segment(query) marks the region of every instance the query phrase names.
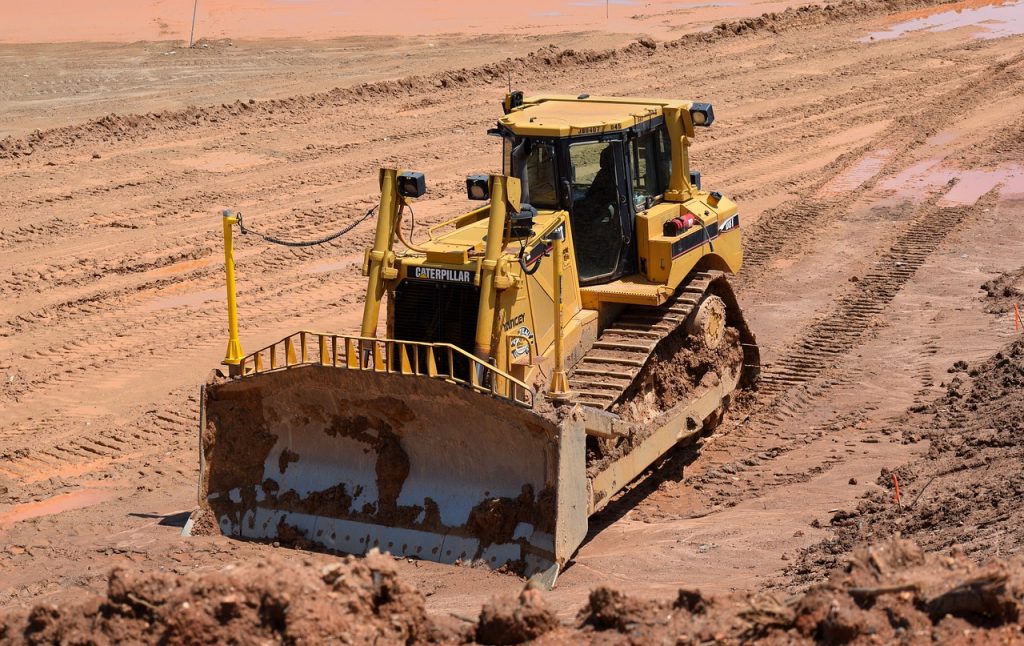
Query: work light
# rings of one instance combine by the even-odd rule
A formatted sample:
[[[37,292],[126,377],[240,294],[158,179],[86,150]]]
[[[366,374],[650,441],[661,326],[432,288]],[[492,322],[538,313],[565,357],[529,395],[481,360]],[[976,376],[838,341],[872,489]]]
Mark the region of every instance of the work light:
[[[714,120],[714,116],[712,104],[708,103],[692,103],[690,110],[691,118],[694,126],[707,127],[711,125]]]
[[[481,201],[489,199],[489,179],[487,175],[482,174],[468,175],[466,182],[468,199]]]
[[[398,188],[399,192],[402,196],[414,198],[422,196],[426,191],[424,174],[420,172],[403,172],[398,177]]]

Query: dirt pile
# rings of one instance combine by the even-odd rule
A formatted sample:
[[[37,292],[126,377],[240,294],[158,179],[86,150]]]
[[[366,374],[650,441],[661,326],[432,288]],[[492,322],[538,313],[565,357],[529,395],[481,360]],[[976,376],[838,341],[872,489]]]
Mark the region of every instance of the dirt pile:
[[[981,288],[986,294],[985,306],[988,313],[1000,314],[1014,311],[1015,304],[1019,309],[1024,303],[1024,268],[1011,272],[1006,272],[995,278],[984,283]]]
[[[917,643],[976,637],[1009,641],[1022,639],[1020,622],[1024,608],[1024,563],[994,563],[982,569],[958,553],[948,557],[926,556],[915,543],[895,539],[882,545],[857,549],[846,568],[835,573],[829,582],[783,602],[769,595],[707,599],[697,592],[682,590],[674,601],[641,602],[605,588],[592,591],[589,603],[580,613],[575,636],[602,643],[736,643],[755,640],[783,643],[888,643],[898,640]]]
[[[973,367],[960,360],[949,368],[950,380],[944,384],[947,393],[931,404],[910,411],[901,425],[905,441],[930,440],[930,449],[922,459],[894,470],[901,489],[901,507],[895,503],[893,472],[884,470],[877,481],[887,491],[869,495],[852,510],[839,511],[832,519],[837,535],[805,552],[795,570],[798,580],[813,581],[835,565],[856,543],[897,535],[913,538],[929,550],[944,550],[954,546],[979,559],[1017,554],[1024,546],[1024,520],[1019,511],[1024,503],[1024,472],[1020,469],[1024,455],[1024,340],[1017,340],[987,360]]]
[[[485,604],[481,611],[475,635],[478,642],[485,644],[516,644],[535,639],[560,627],[560,623],[540,591],[527,588],[517,599],[509,596],[497,597]]]
[[[397,579],[393,558],[375,552],[364,559],[347,558],[321,568],[276,558],[238,565],[221,570],[180,576],[166,572],[134,572],[116,568],[110,575],[107,593],[64,606],[38,605],[27,612],[17,612],[0,618],[0,644],[81,643],[328,643],[343,635],[351,642],[417,643],[462,640],[459,626],[428,618],[423,597],[415,588]]]
[[[0,617],[0,644],[85,643],[315,643],[342,642],[515,644],[533,640],[541,644],[589,641],[593,643],[737,643],[753,640],[793,643],[886,643],[898,640],[910,643],[977,639],[1008,643],[1024,639],[1024,562],[993,562],[981,568],[959,551],[946,556],[927,555],[911,541],[896,539],[881,545],[857,549],[846,567],[824,584],[782,602],[769,595],[738,595],[714,599],[684,588],[674,600],[640,600],[606,587],[595,589],[571,626],[561,624],[539,590],[526,589],[517,597],[497,597],[484,606],[476,622],[426,614],[423,595],[397,578],[392,558],[375,552],[365,559],[348,558],[323,567],[274,559],[184,576],[161,572],[133,573],[118,568],[111,573],[107,594],[64,606],[44,605]]]

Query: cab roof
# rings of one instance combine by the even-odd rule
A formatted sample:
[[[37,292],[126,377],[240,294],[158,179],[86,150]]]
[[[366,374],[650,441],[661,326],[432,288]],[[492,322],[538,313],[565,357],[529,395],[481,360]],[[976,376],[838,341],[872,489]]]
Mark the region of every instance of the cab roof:
[[[665,108],[689,109],[692,102],[688,101],[639,98],[572,96],[555,96],[527,97],[521,106],[514,108],[498,121],[500,127],[517,135],[534,136],[564,137],[612,132],[627,129],[661,116]]]

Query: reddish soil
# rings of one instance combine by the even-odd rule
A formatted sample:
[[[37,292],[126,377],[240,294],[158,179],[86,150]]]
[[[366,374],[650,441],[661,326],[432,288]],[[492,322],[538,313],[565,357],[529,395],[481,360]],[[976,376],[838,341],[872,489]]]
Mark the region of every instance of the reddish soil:
[[[1017,549],[1012,460],[1019,460],[1011,411],[1020,386],[1004,385],[1006,403],[973,395],[998,351],[1012,364],[1024,228],[1023,35],[989,37],[983,25],[870,39],[906,21],[987,4],[861,0],[782,11],[752,19],[745,4],[706,23],[699,9],[644,8],[674,34],[650,30],[559,34],[524,27],[498,36],[465,33],[385,39],[210,41],[192,51],[172,42],[0,45],[0,319],[0,606],[22,616],[34,606],[64,603],[106,591],[111,568],[193,582],[236,562],[332,563],[336,558],[211,536],[182,539],[179,529],[196,503],[198,386],[222,358],[226,343],[219,208],[240,209],[253,227],[291,238],[317,238],[355,221],[377,200],[377,167],[395,165],[425,171],[430,193],[416,204],[417,224],[430,226],[466,209],[464,176],[496,169],[501,150],[484,132],[495,121],[509,78],[529,92],[675,96],[713,101],[718,121],[691,148],[706,185],[736,198],[743,216],[745,266],[732,282],[762,349],[763,380],[700,445],[678,450],[591,521],[592,533],[544,601],[566,630],[592,630],[575,619],[595,588],[609,585],[640,606],[667,609],[683,587],[714,597],[806,588],[849,555],[853,542],[904,530],[930,550],[960,546],[972,561]],[[269,247],[251,236],[236,239],[242,343],[250,351],[300,329],[348,332],[356,329],[364,284],[357,268],[374,229],[368,221],[329,245],[300,250]],[[420,591],[430,617],[476,614],[495,593],[519,599],[522,579],[482,569],[396,561],[400,578]],[[885,595],[914,631],[976,630],[970,617],[935,623],[932,587],[905,600]],[[777,634],[802,638],[832,628],[781,600]],[[518,615],[529,625],[549,625],[532,594]],[[840,614],[866,611],[847,593],[831,592]],[[907,509],[893,511],[891,477],[901,477]],[[700,613],[687,609],[673,629],[686,635]],[[516,609],[498,604],[494,622],[516,621]],[[629,639],[615,628],[586,634]],[[59,625],[41,610],[41,626]],[[620,603],[607,593],[598,606]]]
[[[1024,546],[1024,522],[1019,513],[1024,500],[1024,475],[1020,469],[1024,454],[1024,342],[1016,341],[990,358],[974,365],[959,360],[949,368],[945,394],[932,403],[914,408],[898,425],[906,442],[928,441],[929,449],[923,457],[891,471],[884,469],[877,482],[884,490],[871,493],[855,507],[837,511],[831,520],[837,536],[809,549],[795,568],[795,574],[807,581],[818,579],[822,570],[831,569],[856,543],[896,535],[912,538],[928,549],[944,551],[954,546],[977,560],[1018,554]],[[900,488],[900,505],[894,504],[897,483]]]
[[[555,644],[742,643],[754,640],[773,643],[1024,643],[1024,562],[993,560],[980,567],[960,552],[928,555],[912,541],[895,539],[879,545],[861,548],[824,583],[781,601],[771,594],[736,593],[716,598],[691,589],[680,589],[673,600],[640,600],[605,586],[593,590],[573,621],[561,622],[540,591],[525,588],[518,596],[497,596],[486,603],[477,616],[429,616],[424,597],[399,577],[391,559],[374,552],[362,560],[350,557],[325,565],[279,558],[228,566],[216,572],[182,575],[115,569],[109,576],[106,593],[58,605],[46,604],[0,615],[0,643],[11,645],[57,643],[407,643]]]

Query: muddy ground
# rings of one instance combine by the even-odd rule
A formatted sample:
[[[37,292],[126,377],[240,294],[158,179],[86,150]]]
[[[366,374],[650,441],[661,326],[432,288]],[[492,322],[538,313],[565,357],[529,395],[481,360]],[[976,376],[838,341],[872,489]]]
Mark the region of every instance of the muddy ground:
[[[977,490],[972,472],[928,470],[966,446],[973,458],[1014,454],[997,429],[990,440],[974,440],[970,408],[943,418],[951,387],[969,399],[976,368],[1013,349],[1013,302],[1020,293],[1024,228],[1024,62],[1018,2],[856,1],[751,19],[739,14],[711,31],[692,30],[693,15],[665,14],[684,35],[628,44],[637,34],[501,35],[390,39],[376,58],[361,44],[243,42],[168,55],[169,44],[1,45],[4,119],[0,155],[0,606],[16,610],[106,591],[111,568],[195,576],[266,557],[328,559],[218,537],[180,538],[180,528],[196,500],[198,387],[226,346],[219,208],[239,208],[252,226],[297,238],[325,235],[356,219],[376,201],[376,168],[391,164],[425,171],[430,192],[416,207],[417,225],[436,223],[465,208],[463,177],[499,167],[499,144],[483,133],[497,118],[510,69],[517,85],[531,92],[680,96],[714,102],[717,121],[691,149],[706,186],[732,195],[741,207],[747,261],[735,287],[762,348],[764,381],[701,446],[682,450],[592,520],[592,533],[545,600],[560,621],[572,621],[595,587],[608,585],[638,600],[674,600],[681,586],[715,594],[800,591],[823,578],[857,540],[839,512],[882,518],[873,539],[914,528],[920,543],[937,550],[972,541],[948,531],[951,522],[984,528],[1003,508],[915,520],[944,497]],[[357,268],[373,231],[367,222],[339,241],[304,251],[269,247],[247,236],[236,247],[244,348],[253,350],[299,329],[354,331],[363,287]],[[395,564],[403,581],[418,589],[431,616],[476,615],[493,593],[519,594],[522,580],[484,570],[402,561]],[[897,517],[884,470],[904,478],[910,498],[937,476],[907,513]],[[949,15],[968,26],[900,32],[903,25],[947,24]],[[1008,535],[988,543],[1010,557],[1019,545]]]

